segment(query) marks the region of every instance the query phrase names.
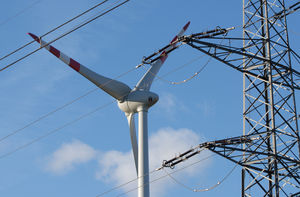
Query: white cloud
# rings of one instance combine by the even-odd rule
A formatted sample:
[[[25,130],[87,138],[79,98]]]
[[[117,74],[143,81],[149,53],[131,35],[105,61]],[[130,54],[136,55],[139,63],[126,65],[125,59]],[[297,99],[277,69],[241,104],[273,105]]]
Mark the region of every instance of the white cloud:
[[[134,180],[128,184],[124,185],[121,192],[132,190],[133,191],[127,194],[130,196],[136,196],[137,178],[132,151],[122,152],[114,150],[103,152],[101,154],[90,146],[74,139],[72,142],[63,144],[48,158],[48,162],[46,167],[49,172],[60,175],[68,172],[77,166],[88,162],[94,159],[98,159],[99,166],[96,172],[96,178],[106,183],[112,184],[116,186],[126,183],[129,181]],[[181,129],[164,128],[149,136],[149,168],[151,172],[161,166],[163,160],[170,159],[179,154],[204,141],[201,136],[191,130],[185,128]],[[162,196],[169,189],[175,185],[174,181],[169,178],[164,178],[154,182],[150,185],[151,196]],[[184,180],[188,178],[197,177],[210,161],[200,163],[196,165],[192,165],[184,170],[180,171],[173,175],[177,179]],[[190,159],[175,167],[178,169],[183,166],[187,166],[200,159],[208,156],[209,152],[204,152]],[[150,174],[150,181],[155,180],[166,175],[164,171],[158,171]]]
[[[77,140],[74,140],[70,143],[65,143],[48,158],[48,163],[46,167],[47,170],[56,174],[63,174],[73,169],[75,164],[80,164],[85,163],[95,158],[96,156],[96,152],[92,147]]]
[[[150,160],[149,165],[150,171],[155,169],[161,166],[163,160],[170,159],[175,156],[176,153],[181,153],[196,145],[202,141],[200,136],[194,132],[188,129],[181,129],[175,130],[171,128],[159,129],[161,130],[149,137],[149,148]],[[98,160],[99,164],[99,169],[96,175],[97,178],[108,183],[112,183],[116,185],[120,185],[136,178],[136,174],[132,152],[109,151],[103,154],[100,160]],[[175,183],[169,179],[160,179],[159,184],[151,184],[151,196],[162,196],[163,193]],[[180,173],[176,173],[176,177],[179,178],[190,176],[194,176],[201,172],[207,163],[202,163],[200,166],[198,165],[190,167]],[[165,173],[161,171],[150,174],[150,181],[165,175]],[[124,192],[137,187],[137,182],[135,181],[122,188]],[[183,165],[188,165],[195,160],[195,158],[185,161]],[[198,157],[206,157],[208,153],[205,152]],[[128,194],[135,196],[136,190]]]

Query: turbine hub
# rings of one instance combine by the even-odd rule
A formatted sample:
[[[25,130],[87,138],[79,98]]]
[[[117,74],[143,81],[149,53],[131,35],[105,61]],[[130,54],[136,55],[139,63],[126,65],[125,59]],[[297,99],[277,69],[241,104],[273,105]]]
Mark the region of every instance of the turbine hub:
[[[137,113],[141,107],[145,108],[146,107],[148,109],[158,101],[159,97],[158,95],[154,93],[149,91],[145,91],[135,90],[127,95],[123,100],[118,102],[118,105],[121,110],[126,113]]]

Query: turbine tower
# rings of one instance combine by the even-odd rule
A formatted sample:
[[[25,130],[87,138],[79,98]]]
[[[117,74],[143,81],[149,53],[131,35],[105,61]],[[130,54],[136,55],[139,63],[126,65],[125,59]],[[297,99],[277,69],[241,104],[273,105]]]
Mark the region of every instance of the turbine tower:
[[[127,118],[130,130],[131,141],[133,153],[138,179],[138,197],[149,197],[150,193],[149,188],[149,164],[148,157],[149,159],[148,150],[148,125],[147,121],[148,109],[156,103],[159,99],[158,95],[150,91],[153,80],[168,56],[168,53],[175,48],[179,37],[183,36],[190,23],[188,22],[161,53],[159,58],[151,64],[151,67],[140,80],[135,87],[132,89],[127,85],[121,82],[103,76],[94,72],[63,53],[47,43],[32,33],[27,33],[44,48],[50,52],[55,56],[100,88],[108,94],[116,99],[117,99],[119,108],[124,112]],[[134,113],[138,113],[138,141],[137,141],[134,117]]]

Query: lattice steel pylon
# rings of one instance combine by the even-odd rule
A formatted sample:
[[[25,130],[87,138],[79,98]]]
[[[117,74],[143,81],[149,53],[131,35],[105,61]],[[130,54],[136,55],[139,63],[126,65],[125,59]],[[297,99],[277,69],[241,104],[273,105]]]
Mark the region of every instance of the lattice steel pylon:
[[[177,164],[201,152],[197,149],[208,149],[242,166],[241,181],[241,197],[262,196],[300,196],[300,147],[298,118],[296,107],[295,90],[300,91],[300,72],[292,68],[293,58],[300,64],[300,57],[290,47],[287,28],[286,16],[299,8],[300,1],[286,9],[284,0],[275,0],[271,2],[266,0],[243,0],[243,38],[232,38],[225,35],[234,28],[223,29],[219,28],[210,31],[198,33],[182,37],[178,40],[243,73],[243,132],[242,136],[200,144],[199,146],[163,163],[163,167],[173,167]]]
[[[287,189],[293,178],[291,171],[298,170],[299,166],[292,166],[283,160],[276,158],[277,155],[289,157],[299,160],[299,131],[297,121],[297,115],[295,99],[295,92],[292,71],[288,72],[277,65],[280,64],[292,69],[291,60],[291,53],[288,36],[286,16],[284,14],[286,9],[284,0],[266,1],[268,0],[243,0],[243,48],[247,52],[271,61],[259,60],[244,56],[243,65],[243,69],[250,71],[257,75],[243,74],[243,98],[244,102],[243,111],[243,135],[256,134],[261,133],[261,139],[259,144],[244,145],[243,149],[258,150],[267,153],[273,154],[275,156],[257,155],[245,155],[243,159],[249,163],[256,164],[262,171],[251,170],[245,166],[242,170],[242,196],[279,196],[281,195],[286,196],[290,195],[290,189]],[[256,75],[263,77],[262,79],[256,77]],[[284,83],[285,86],[279,85]]]

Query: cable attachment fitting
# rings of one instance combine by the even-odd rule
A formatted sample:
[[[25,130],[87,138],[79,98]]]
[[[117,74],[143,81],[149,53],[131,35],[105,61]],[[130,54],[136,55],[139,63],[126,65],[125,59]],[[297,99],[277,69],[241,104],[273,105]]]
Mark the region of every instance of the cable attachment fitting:
[[[152,60],[151,58],[144,56],[142,60],[142,64],[151,64]]]
[[[162,164],[162,167],[161,168],[167,167],[173,169],[175,168],[175,166],[172,161],[170,161],[164,160]]]
[[[222,28],[218,26],[215,29],[206,31],[204,32],[196,33],[189,36],[187,37],[199,39],[207,38],[211,38],[218,35],[224,35],[226,36],[230,30],[236,29],[234,27],[226,28]]]

